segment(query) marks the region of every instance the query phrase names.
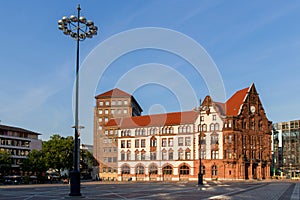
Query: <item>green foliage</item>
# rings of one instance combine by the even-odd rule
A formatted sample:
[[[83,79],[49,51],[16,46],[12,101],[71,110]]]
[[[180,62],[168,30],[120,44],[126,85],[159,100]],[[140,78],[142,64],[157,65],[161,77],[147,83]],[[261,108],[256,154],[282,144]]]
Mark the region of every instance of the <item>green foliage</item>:
[[[42,152],[44,156],[44,158],[45,164],[47,168],[62,169],[71,169],[73,165],[73,150],[74,148],[73,137],[69,137],[71,136],[65,138],[60,136],[56,134],[56,135],[51,136],[50,140],[46,141],[43,142]]]
[[[10,153],[4,150],[0,150],[0,174],[2,175],[6,175],[6,173],[10,170],[12,162],[11,156]]]

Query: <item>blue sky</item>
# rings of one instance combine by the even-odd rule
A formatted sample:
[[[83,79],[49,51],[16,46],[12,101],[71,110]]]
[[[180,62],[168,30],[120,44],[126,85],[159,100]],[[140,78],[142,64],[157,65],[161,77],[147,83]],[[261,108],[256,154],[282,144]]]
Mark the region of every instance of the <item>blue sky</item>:
[[[101,43],[114,35],[134,28],[153,27],[159,27],[174,30],[191,38],[200,44],[206,51],[217,66],[223,81],[227,98],[231,96],[235,91],[249,86],[253,81],[259,93],[268,117],[273,122],[287,121],[300,118],[299,93],[300,80],[298,76],[300,71],[300,1],[294,1],[176,1],[147,1],[143,0],[131,1],[116,0],[110,1],[35,1],[31,0],[23,1],[12,0],[1,2],[0,13],[2,19],[0,37],[1,42],[0,109],[0,119],[2,124],[16,126],[42,133],[41,138],[45,140],[55,133],[65,136],[73,135],[72,97],[74,81],[75,61],[75,41],[65,36],[57,27],[57,20],[66,15],[76,14],[77,3],[81,3],[82,15],[94,21],[99,28],[99,33],[95,38],[84,41],[80,48],[80,59],[82,63],[94,49]],[[203,98],[208,94],[208,90],[202,77],[196,74],[191,65],[183,59],[171,53],[155,49],[145,49],[131,52],[114,61],[107,69],[95,89],[95,95],[114,88],[119,79],[130,70],[138,66],[149,63],[159,63],[171,67],[188,80],[198,98]],[[134,95],[143,108],[145,114],[165,111],[169,112],[181,110],[192,109],[194,103],[181,106],[176,92],[169,88],[156,83],[143,85],[134,90]],[[82,124],[87,127],[82,131],[81,138],[83,143],[93,144],[92,122],[87,124]],[[138,74],[142,79],[146,77],[157,76],[157,74]],[[92,106],[80,109],[92,110]],[[123,85],[119,85],[121,89],[127,88]]]

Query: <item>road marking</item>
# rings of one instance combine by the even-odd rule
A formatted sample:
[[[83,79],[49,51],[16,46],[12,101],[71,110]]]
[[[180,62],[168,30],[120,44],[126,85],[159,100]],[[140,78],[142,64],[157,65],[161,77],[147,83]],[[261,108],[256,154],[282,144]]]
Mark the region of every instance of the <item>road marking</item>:
[[[215,196],[214,196],[207,198],[208,200],[211,199],[222,199],[222,198],[224,199],[229,198],[227,197],[238,193],[240,193],[245,192],[249,190],[252,190],[257,188],[262,187],[268,184],[263,184],[261,185],[256,185],[252,187],[241,189],[231,192],[230,192],[223,194]]]
[[[300,186],[299,188],[300,184],[300,183],[297,183],[295,186],[292,194],[290,200],[299,200],[299,192]]]

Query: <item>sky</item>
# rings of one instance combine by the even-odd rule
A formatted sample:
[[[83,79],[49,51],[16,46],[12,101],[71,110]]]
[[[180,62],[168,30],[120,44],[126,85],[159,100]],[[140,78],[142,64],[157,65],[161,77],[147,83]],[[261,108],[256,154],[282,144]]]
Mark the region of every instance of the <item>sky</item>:
[[[80,70],[87,73],[80,79],[80,113],[86,113],[78,120],[85,128],[80,131],[81,143],[93,144],[93,108],[95,104],[94,96],[117,87],[132,94],[144,110],[143,114],[180,111],[192,109],[198,105],[198,100],[217,91],[222,91],[226,100],[238,90],[248,87],[254,82],[269,120],[276,122],[300,119],[300,94],[299,90],[300,82],[299,76],[300,68],[300,1],[255,0],[251,1],[223,0],[182,0],[148,1],[144,0],[80,1],[61,1],[57,0],[47,1],[30,0],[26,1],[10,0],[12,1],[1,1],[0,13],[1,17],[0,48],[1,71],[0,76],[0,116],[1,124],[19,127],[41,133],[40,139],[47,140],[55,133],[66,137],[74,135],[73,96],[75,75],[76,43],[73,39],[63,34],[57,27],[57,21],[63,17],[77,13],[77,4],[81,5],[81,14],[94,22],[99,27],[98,35],[80,43]],[[209,60],[205,65],[198,68],[187,57],[197,60]],[[138,41],[145,46],[136,49],[130,45]],[[161,37],[157,42],[152,30],[158,30]],[[103,66],[104,61],[116,53],[115,58]],[[223,102],[222,97],[213,96],[214,100]],[[183,51],[178,54],[171,48],[178,48]],[[189,42],[198,44],[195,46],[186,46]],[[202,51],[193,51],[201,46]],[[85,96],[85,90],[93,91],[88,93]],[[84,86],[88,82],[92,86]]]

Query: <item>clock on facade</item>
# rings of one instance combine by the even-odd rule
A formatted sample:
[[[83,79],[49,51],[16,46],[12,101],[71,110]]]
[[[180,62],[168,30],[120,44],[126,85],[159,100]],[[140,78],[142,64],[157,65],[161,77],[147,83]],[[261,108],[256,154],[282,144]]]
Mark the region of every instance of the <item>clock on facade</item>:
[[[251,112],[254,113],[256,109],[255,110],[255,106],[251,106],[250,109]]]

